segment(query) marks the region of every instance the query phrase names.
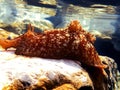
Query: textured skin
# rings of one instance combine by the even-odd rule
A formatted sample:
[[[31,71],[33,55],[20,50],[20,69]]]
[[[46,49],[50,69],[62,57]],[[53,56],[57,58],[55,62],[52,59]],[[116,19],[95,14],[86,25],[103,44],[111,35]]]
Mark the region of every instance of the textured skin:
[[[106,67],[107,66],[103,65],[97,52],[93,44],[95,40],[95,38],[93,35],[86,31],[82,29],[82,28],[78,21],[72,21],[68,27],[63,29],[59,29],[47,30],[42,33],[38,33],[34,32],[34,28],[30,25],[28,27],[28,31],[24,34],[20,36],[19,37],[12,40],[0,40],[0,45],[4,48],[6,49],[12,47],[16,48],[16,49],[15,53],[19,55],[23,55],[27,56],[36,57],[48,58],[57,59],[70,59],[77,60],[86,65],[97,67],[102,69]]]

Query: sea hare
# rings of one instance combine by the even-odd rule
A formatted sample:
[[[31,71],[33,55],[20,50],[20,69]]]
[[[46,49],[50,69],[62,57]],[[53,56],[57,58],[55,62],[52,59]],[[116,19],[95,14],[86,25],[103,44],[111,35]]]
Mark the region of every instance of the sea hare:
[[[101,69],[107,68],[106,67],[106,65],[102,64],[102,63],[98,54],[93,44],[96,38],[95,37],[95,36],[84,30],[83,30],[81,26],[77,20],[73,21],[68,25],[68,27],[61,29],[46,30],[42,33],[38,33],[34,32],[34,27],[30,25],[28,25],[28,31],[24,34],[14,39],[10,40],[8,40],[0,39],[0,44],[3,48],[7,50],[8,48],[12,47],[16,48],[15,52],[16,53],[14,54],[27,56],[34,57],[48,58],[55,59],[68,59],[77,60],[81,62],[83,64],[90,66],[97,67]]]

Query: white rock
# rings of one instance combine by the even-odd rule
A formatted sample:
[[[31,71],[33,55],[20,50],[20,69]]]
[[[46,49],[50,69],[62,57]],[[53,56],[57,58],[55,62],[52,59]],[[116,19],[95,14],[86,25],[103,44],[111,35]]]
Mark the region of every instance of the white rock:
[[[8,85],[10,85],[16,80],[18,80],[23,81],[29,83],[32,87],[32,85],[36,85],[39,81],[40,80],[44,79],[49,81],[49,80],[55,84],[54,80],[55,81],[59,82],[57,83],[63,82],[66,80],[70,81],[74,86],[75,87],[78,89],[82,86],[87,85],[92,86],[92,83],[87,72],[81,67],[79,62],[71,60],[67,60],[61,59],[62,60],[48,59],[28,57],[16,55],[15,56],[14,51],[0,51],[0,90],[2,90],[2,88]],[[65,80],[64,79],[65,77]]]

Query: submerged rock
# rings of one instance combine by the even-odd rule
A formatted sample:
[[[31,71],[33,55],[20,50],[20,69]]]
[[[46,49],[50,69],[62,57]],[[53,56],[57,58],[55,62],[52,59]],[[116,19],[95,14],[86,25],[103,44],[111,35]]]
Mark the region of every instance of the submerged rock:
[[[59,59],[61,60],[49,59],[38,58],[32,57],[28,57],[17,55],[14,54],[14,50],[12,49],[8,51],[5,51],[1,50],[0,53],[0,89],[3,90],[29,90],[34,89],[51,90],[62,90],[60,89],[69,90],[67,89],[75,90],[79,90],[77,89],[84,90],[86,87],[87,89],[88,90],[113,90],[118,88],[117,83],[117,67],[115,61],[110,58],[103,56],[101,56],[103,63],[107,64],[108,65],[108,69],[107,67],[106,72],[108,76],[108,78],[99,77],[97,72],[97,76],[96,73],[95,75],[96,69],[92,69],[92,72],[90,69],[86,71],[86,69],[81,66],[80,62],[75,61],[71,60]],[[99,74],[100,76],[100,71]],[[99,79],[99,83],[98,81]]]
[[[24,32],[25,30],[26,24],[29,24],[30,23],[35,26],[38,31],[41,30],[42,30],[53,28],[53,26],[52,22],[46,19],[47,18],[54,16],[56,13],[56,8],[42,7],[43,6],[39,7],[28,5],[25,2],[20,4],[20,2],[15,1],[17,0],[6,1],[8,0],[3,0],[2,2],[1,0],[0,7],[0,13],[1,11],[0,18],[0,27],[14,32],[18,34],[20,34]],[[44,4],[46,4],[45,2]]]
[[[77,62],[70,60],[65,60],[61,59],[61,60],[48,59],[36,58],[32,58],[20,56],[15,55],[14,53],[10,51],[4,52],[1,51],[0,54],[0,64],[0,74],[1,78],[0,85],[0,89],[6,90],[10,90],[10,89],[14,90],[15,87],[17,89],[15,90],[24,89],[30,89],[28,90],[35,89],[42,89],[44,90],[45,88],[48,90],[52,89],[56,90],[58,90],[53,88],[59,87],[60,88],[63,86],[67,88],[67,86],[70,87],[75,88],[71,90],[75,90],[78,89],[81,87],[88,86],[92,88],[93,88],[92,82],[87,72],[81,67],[79,62]]]
[[[16,37],[18,37],[18,35],[12,32],[10,32],[0,28],[0,38],[3,39],[8,39],[6,38],[11,39],[12,39]]]

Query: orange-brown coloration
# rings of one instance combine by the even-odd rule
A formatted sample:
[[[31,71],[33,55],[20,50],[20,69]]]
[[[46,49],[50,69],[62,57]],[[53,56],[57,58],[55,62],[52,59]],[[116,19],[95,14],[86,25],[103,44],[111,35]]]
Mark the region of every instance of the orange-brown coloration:
[[[16,48],[16,49],[15,53],[19,55],[23,55],[27,56],[36,57],[48,58],[57,59],[69,59],[78,60],[82,63],[86,65],[97,67],[102,69],[106,67],[107,66],[103,65],[97,52],[95,49],[93,44],[95,40],[95,38],[93,35],[86,31],[82,29],[82,28],[78,21],[72,21],[68,27],[64,29],[59,29],[47,30],[42,33],[38,33],[34,32],[34,28],[30,25],[28,27],[28,31],[24,34],[12,40],[0,40],[0,45],[4,48],[6,49],[12,47]]]

